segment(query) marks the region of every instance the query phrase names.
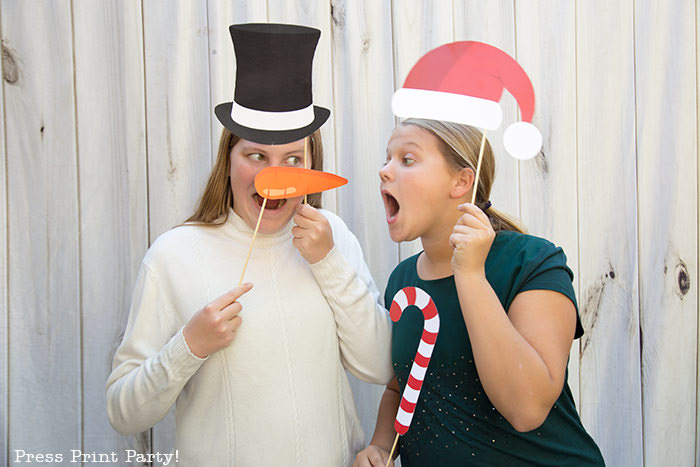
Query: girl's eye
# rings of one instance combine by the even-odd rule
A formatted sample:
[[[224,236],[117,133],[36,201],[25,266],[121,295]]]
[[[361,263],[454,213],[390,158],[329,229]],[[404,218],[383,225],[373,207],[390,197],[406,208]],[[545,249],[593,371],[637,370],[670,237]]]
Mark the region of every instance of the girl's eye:
[[[252,153],[248,155],[248,158],[254,161],[259,162],[263,161],[265,160],[265,156],[259,153]]]
[[[304,163],[301,157],[295,156],[291,156],[286,160],[286,164],[290,166],[294,166],[295,167],[300,165]]]
[[[408,156],[404,156],[402,159],[402,163],[407,166],[412,166],[415,161],[412,157]]]

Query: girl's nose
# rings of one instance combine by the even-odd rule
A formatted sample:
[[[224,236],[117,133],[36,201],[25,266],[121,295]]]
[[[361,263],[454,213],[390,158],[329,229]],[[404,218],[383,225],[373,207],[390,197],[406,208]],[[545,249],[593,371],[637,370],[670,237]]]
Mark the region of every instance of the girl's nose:
[[[390,160],[385,163],[385,165],[380,169],[379,174],[379,176],[381,181],[387,181],[391,180],[392,175],[391,170],[392,161]]]

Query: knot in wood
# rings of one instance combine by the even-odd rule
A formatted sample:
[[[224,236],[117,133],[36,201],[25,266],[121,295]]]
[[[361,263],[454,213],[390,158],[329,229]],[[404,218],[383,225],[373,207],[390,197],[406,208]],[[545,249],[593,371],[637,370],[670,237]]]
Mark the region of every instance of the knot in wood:
[[[682,298],[687,294],[690,288],[690,282],[689,273],[687,267],[684,262],[680,261],[676,266],[675,270],[677,278],[677,283],[679,296]]]
[[[3,78],[6,82],[10,84],[14,84],[18,81],[19,77],[19,72],[17,62],[14,57],[10,49],[3,44],[2,47],[2,62]]]

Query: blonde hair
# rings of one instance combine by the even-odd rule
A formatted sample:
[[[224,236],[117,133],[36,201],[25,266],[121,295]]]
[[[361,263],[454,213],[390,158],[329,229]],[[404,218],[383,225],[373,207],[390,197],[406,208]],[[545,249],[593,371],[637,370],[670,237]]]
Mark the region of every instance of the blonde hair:
[[[228,220],[229,209],[233,207],[234,203],[230,180],[230,158],[231,150],[241,138],[224,128],[220,137],[217,158],[197,207],[194,212],[185,222],[212,225],[222,225]],[[323,170],[323,151],[320,131],[318,130],[309,137],[309,151],[311,155],[311,168],[319,171]],[[316,208],[321,208],[321,193],[308,194],[308,204]]]
[[[453,169],[458,170],[465,168],[471,168],[475,174],[481,144],[482,134],[479,130],[471,126],[442,121],[410,118],[403,121],[399,125],[413,125],[426,130],[436,137],[442,148],[442,154]],[[485,142],[475,202],[478,206],[482,206],[488,201],[495,176],[495,160],[491,146],[487,140]],[[489,218],[494,231],[508,230],[525,233],[525,229],[516,220],[490,206],[485,212]]]

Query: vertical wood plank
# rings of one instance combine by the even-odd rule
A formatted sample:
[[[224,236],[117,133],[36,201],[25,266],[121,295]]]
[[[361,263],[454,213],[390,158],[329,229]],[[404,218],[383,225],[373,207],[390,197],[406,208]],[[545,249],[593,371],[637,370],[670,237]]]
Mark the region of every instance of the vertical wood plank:
[[[134,438],[123,438],[112,429],[107,418],[104,385],[111,370],[111,360],[125,328],[135,275],[140,261],[148,246],[145,121],[143,53],[143,39],[140,2],[125,2],[112,0],[101,2],[74,2],[73,17],[75,33],[76,90],[81,210],[82,333],[83,415],[83,452],[121,452],[128,448],[143,452],[151,451],[147,434]]]
[[[573,2],[535,2],[518,0],[515,5],[516,31],[516,53],[519,63],[529,76],[535,90],[535,112],[533,122],[543,135],[543,150],[536,158],[520,163],[520,186],[521,218],[529,233],[546,238],[563,248],[567,256],[568,264],[574,273],[574,285],[579,301],[581,297],[578,285],[578,242],[576,186],[577,182],[576,163],[576,67],[575,8]],[[574,341],[569,362],[569,384],[576,400],[579,392],[579,341]]]
[[[478,0],[465,0],[454,2],[454,41],[471,40],[484,42],[499,48],[518,60],[515,49],[515,29],[514,6],[513,0],[498,0],[486,2]],[[488,132],[487,136],[492,146],[496,162],[497,177],[491,192],[491,199],[496,209],[515,217],[520,217],[518,162],[506,153],[502,141],[503,131],[511,123],[515,122],[518,118],[519,113],[515,101],[508,92],[504,92],[500,102],[503,112],[503,120],[499,129]]]
[[[235,76],[235,58],[231,39],[228,27],[232,24],[252,22],[267,22],[267,2],[258,1],[252,2],[245,0],[207,0],[208,18],[210,91],[211,90],[210,112],[212,151],[212,166],[216,156],[219,139],[223,128],[214,113],[214,107],[220,103],[229,102],[233,99]]]
[[[332,44],[331,27],[331,3],[312,0],[277,0],[269,3],[268,22],[298,24],[319,29],[321,33],[314,57],[313,64],[313,98],[315,104],[331,110],[331,115],[321,128],[321,133],[324,150],[324,171],[333,173],[337,173],[338,166],[335,151],[335,114],[333,100],[333,81],[331,48]],[[337,207],[339,193],[347,193],[345,188],[323,192],[323,207],[337,213]]]
[[[211,168],[212,151],[211,136],[211,122],[207,4],[203,2],[150,0],[143,3],[145,58],[147,151],[148,157],[149,228],[151,242],[163,232],[184,221],[192,213],[205,184]],[[153,429],[153,452],[167,453],[173,449],[175,439],[173,411]]]
[[[394,120],[390,105],[390,101],[393,94],[393,78],[391,32],[391,13],[389,5],[367,0],[348,2],[340,0],[332,2],[333,68],[336,138],[336,150],[339,174],[349,179],[349,184],[339,190],[338,197],[340,214],[359,239],[371,270],[379,288],[383,290],[389,274],[396,263],[396,249],[387,234],[380,241],[375,233],[386,229],[384,210],[379,198],[379,183],[378,172],[384,159],[386,143],[393,127]]]
[[[581,344],[581,414],[584,422],[590,429],[609,465],[643,465],[638,282],[638,252],[635,126],[635,106],[633,4],[631,0],[612,2],[597,0],[577,3],[577,129],[579,224],[581,230],[579,240],[580,269],[581,307],[584,328],[588,330]]]
[[[5,49],[4,36],[0,27],[0,38],[2,38],[2,58],[3,80],[0,89],[0,153],[3,157],[0,157],[0,250],[3,256],[0,262],[0,467],[9,465],[8,457],[8,421],[9,417],[8,392],[9,370],[8,364],[9,360],[8,329],[9,325],[8,316],[8,252],[8,242],[7,235],[8,231],[7,194],[7,176],[6,169],[7,165],[5,111],[4,87],[14,82],[17,64],[13,60],[10,51]],[[2,23],[2,11],[0,11],[0,26]]]
[[[7,137],[7,214],[9,274],[9,390],[11,406],[9,410],[9,450],[24,449],[30,452],[51,453],[81,448],[80,304],[79,291],[79,228],[73,80],[71,13],[69,1],[44,2],[40,1],[17,2],[1,1],[3,42],[18,68],[14,83],[5,82],[5,113]]]
[[[146,125],[148,137],[148,158],[150,240],[183,221],[192,213],[206,182],[211,166],[211,117],[209,79],[207,5],[202,2],[155,0],[143,1],[146,87]]]
[[[388,276],[397,261],[397,250],[386,233],[384,210],[379,198],[378,172],[384,159],[385,147],[394,122],[390,102],[393,91],[393,79],[391,29],[391,12],[389,3],[367,0],[331,0],[332,31],[333,82],[335,125],[335,149],[339,174],[349,179],[349,184],[338,190],[338,212],[358,238],[371,272],[380,291],[384,290]],[[370,438],[374,430],[379,399],[383,391],[381,386],[364,384],[350,379],[366,439]]]
[[[696,137],[696,146],[695,155],[697,163],[696,182],[696,186],[700,185],[700,145],[697,140],[700,139],[700,109],[698,96],[700,96],[700,81],[699,77],[700,63],[700,9],[698,9],[696,2],[695,23],[695,64],[696,106],[695,110],[696,126],[695,139]],[[696,397],[696,422],[695,429],[696,433],[695,442],[695,466],[700,460],[700,409],[700,368],[700,322],[697,329],[696,364],[696,381],[695,385]],[[700,233],[700,191],[699,189],[696,198],[697,208],[696,213],[698,221],[696,225],[699,235]],[[700,269],[700,235],[696,236],[696,246],[698,253],[696,259],[696,263]],[[696,310],[696,316],[700,317],[700,298]]]
[[[392,8],[394,67],[394,89],[399,89],[403,84],[410,70],[421,57],[431,50],[439,46],[453,41],[453,11],[451,2],[428,2],[421,0],[409,0],[411,1],[392,2]],[[399,246],[399,260],[405,259],[421,251],[422,247],[420,240],[416,239],[410,242],[402,242]],[[387,143],[382,147],[377,149],[384,150]],[[384,222],[385,233],[388,231]]]
[[[636,0],[635,5],[636,106],[638,170],[638,199],[640,255],[640,316],[642,335],[642,366],[644,458],[645,465],[693,465],[695,461],[696,409],[697,327],[698,323],[697,204],[697,160],[696,82],[695,5],[691,2],[674,2],[673,8],[647,0]]]

